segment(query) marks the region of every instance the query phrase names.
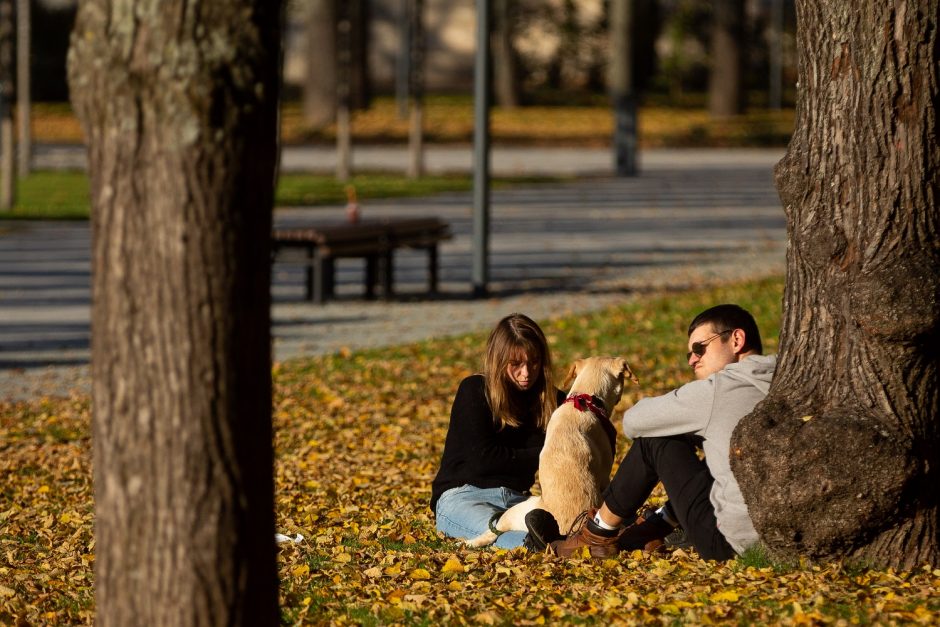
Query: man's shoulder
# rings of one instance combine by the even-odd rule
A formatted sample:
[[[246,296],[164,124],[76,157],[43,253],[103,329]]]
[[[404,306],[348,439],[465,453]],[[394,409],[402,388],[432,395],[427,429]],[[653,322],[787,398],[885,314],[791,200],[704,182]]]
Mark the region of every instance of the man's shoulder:
[[[729,383],[733,386],[738,385],[753,386],[766,393],[775,371],[776,365],[776,355],[752,355],[738,362],[730,364],[712,376],[716,382],[721,381]],[[723,383],[722,388],[727,390],[727,384]]]
[[[748,372],[758,376],[764,375],[768,375],[772,376],[775,371],[777,361],[777,357],[774,353],[770,355],[751,355],[740,361],[727,366],[724,370],[744,372]]]

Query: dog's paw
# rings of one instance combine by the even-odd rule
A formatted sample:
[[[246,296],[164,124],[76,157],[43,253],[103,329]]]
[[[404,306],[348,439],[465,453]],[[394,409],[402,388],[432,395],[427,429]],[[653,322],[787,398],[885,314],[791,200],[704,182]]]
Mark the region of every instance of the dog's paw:
[[[465,540],[465,545],[469,547],[476,548],[487,546],[496,541],[497,535],[489,531],[488,531],[472,539]]]

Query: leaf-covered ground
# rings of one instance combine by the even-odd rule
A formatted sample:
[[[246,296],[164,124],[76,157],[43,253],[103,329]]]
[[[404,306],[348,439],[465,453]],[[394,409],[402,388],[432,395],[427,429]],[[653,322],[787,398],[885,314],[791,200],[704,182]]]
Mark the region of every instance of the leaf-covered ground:
[[[795,122],[793,109],[775,111],[753,106],[743,115],[713,120],[701,101],[695,106],[667,105],[645,102],[640,104],[638,138],[640,148],[675,147],[725,147],[786,146]],[[574,146],[605,146],[609,144],[613,128],[613,117],[608,101],[602,95],[590,104],[570,105],[570,94],[564,94],[565,103],[548,106],[527,106],[514,109],[493,107],[491,129],[493,141],[504,144],[546,144]],[[425,140],[430,143],[465,143],[472,140],[474,114],[472,97],[468,95],[430,95],[425,102],[424,125]],[[408,118],[400,118],[394,97],[376,97],[368,110],[353,111],[350,130],[354,144],[383,143],[406,143],[409,135]],[[82,131],[68,103],[37,103],[32,107],[31,124],[34,142],[82,143]],[[304,122],[300,102],[286,102],[281,109],[281,136],[284,143],[335,142],[335,124],[320,130],[310,129]]]
[[[564,561],[523,551],[471,550],[436,534],[427,503],[447,425],[449,406],[458,379],[478,369],[484,337],[478,334],[394,348],[290,362],[275,366],[278,531],[304,540],[280,545],[279,559],[284,623],[421,624],[455,623],[534,624],[565,622],[607,624],[660,623],[896,624],[935,623],[940,606],[940,570],[924,567],[911,572],[880,571],[842,564],[777,564],[755,553],[725,565],[706,563],[687,552],[651,556],[637,552],[600,562],[583,559]],[[56,624],[89,622],[94,618],[92,572],[94,556],[89,448],[89,406],[85,397],[0,405],[0,624]],[[624,354],[640,377],[641,387],[629,390],[630,399],[661,392],[686,381],[684,327],[694,313],[713,303],[737,301],[755,312],[770,352],[776,348],[781,281],[764,281],[700,292],[656,296],[594,314],[542,322],[556,353],[557,370],[578,355]],[[629,444],[622,437],[618,445],[621,456]]]

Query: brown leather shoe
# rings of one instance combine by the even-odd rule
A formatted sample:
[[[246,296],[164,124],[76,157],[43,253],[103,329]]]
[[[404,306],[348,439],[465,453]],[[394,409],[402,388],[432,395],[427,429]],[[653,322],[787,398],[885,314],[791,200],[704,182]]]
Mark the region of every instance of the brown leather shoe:
[[[570,532],[566,539],[555,541],[550,544],[552,550],[558,557],[570,557],[583,547],[587,547],[589,553],[592,558],[601,559],[616,556],[620,550],[618,546],[618,540],[624,529],[619,530],[610,536],[602,535],[592,532],[589,528],[589,521],[593,521],[597,509],[590,509],[581,516],[582,521],[579,530]]]

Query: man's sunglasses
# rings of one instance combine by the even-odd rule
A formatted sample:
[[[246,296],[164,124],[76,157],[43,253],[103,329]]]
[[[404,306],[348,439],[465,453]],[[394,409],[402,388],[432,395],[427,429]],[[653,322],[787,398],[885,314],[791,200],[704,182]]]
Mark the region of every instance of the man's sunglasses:
[[[707,349],[708,344],[715,339],[725,334],[733,332],[734,329],[729,329],[718,333],[700,342],[693,342],[691,346],[691,351],[687,353],[687,360],[690,359],[693,354],[699,357],[703,357]]]

